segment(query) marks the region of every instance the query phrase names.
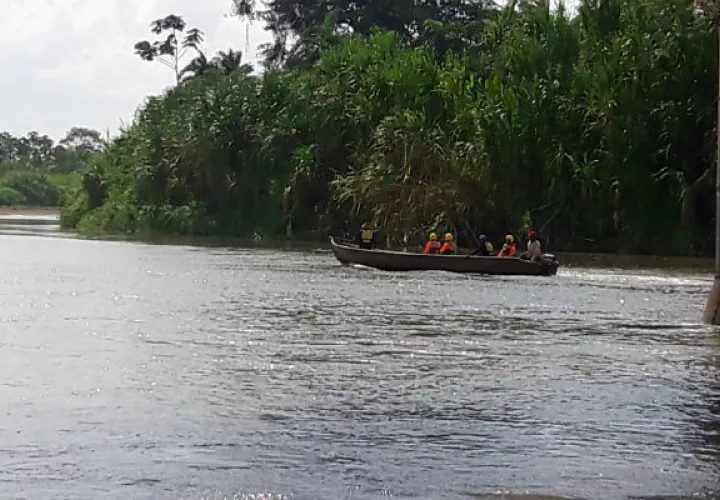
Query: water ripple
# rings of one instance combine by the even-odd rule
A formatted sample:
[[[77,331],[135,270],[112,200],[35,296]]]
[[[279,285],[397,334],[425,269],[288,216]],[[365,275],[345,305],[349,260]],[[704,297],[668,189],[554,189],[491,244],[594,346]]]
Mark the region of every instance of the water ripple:
[[[5,235],[0,249],[6,262],[0,278],[3,419],[0,481],[7,496],[93,498],[373,499],[382,497],[505,500],[712,498],[720,480],[720,342],[714,330],[698,323],[709,284],[708,276],[672,271],[566,268],[553,278],[455,276],[442,273],[390,273],[337,265],[327,253],[153,245]]]

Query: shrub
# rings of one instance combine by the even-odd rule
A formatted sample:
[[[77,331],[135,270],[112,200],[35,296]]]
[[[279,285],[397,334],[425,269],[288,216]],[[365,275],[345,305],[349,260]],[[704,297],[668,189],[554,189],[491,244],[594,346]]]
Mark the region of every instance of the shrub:
[[[2,184],[10,188],[23,196],[27,205],[46,206],[58,206],[60,202],[60,194],[58,190],[49,180],[46,175],[34,172],[26,171],[17,171],[9,173],[3,180]]]
[[[0,206],[12,206],[23,205],[27,203],[25,196],[11,187],[0,185]]]

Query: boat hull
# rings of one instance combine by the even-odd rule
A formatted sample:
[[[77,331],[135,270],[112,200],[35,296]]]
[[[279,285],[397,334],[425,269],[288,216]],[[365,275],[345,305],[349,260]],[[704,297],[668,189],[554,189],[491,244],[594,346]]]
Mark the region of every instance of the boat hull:
[[[551,256],[546,256],[547,260],[543,263],[538,263],[517,258],[456,255],[427,255],[418,253],[400,252],[381,250],[367,250],[348,245],[336,243],[333,237],[330,237],[331,248],[337,260],[344,264],[357,264],[387,271],[442,271],[473,274],[504,275],[549,276],[557,274],[559,263]]]

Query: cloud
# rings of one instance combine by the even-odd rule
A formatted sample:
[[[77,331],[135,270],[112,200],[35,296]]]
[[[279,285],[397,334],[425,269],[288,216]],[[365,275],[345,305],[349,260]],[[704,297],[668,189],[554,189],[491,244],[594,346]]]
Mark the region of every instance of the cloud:
[[[59,139],[72,126],[86,126],[115,133],[122,122],[128,123],[146,96],[160,93],[172,83],[174,78],[171,70],[159,63],[141,61],[133,52],[133,46],[139,40],[152,38],[149,27],[151,21],[171,13],[182,15],[190,27],[198,27],[206,33],[206,49],[210,52],[231,48],[243,50],[246,62],[257,63],[257,45],[270,41],[270,36],[258,22],[250,26],[230,15],[231,0],[64,0],[0,0],[0,65],[4,68],[0,75],[0,128],[19,136],[34,129]]]

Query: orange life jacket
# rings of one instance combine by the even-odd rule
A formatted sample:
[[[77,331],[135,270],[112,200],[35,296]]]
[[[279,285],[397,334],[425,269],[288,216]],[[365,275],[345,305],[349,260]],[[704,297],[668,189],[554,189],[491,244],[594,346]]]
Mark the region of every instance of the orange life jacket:
[[[440,242],[435,240],[432,240],[427,243],[423,252],[423,254],[436,254],[440,252],[441,246]]]
[[[455,247],[454,243],[446,242],[442,245],[442,246],[440,250],[440,254],[454,254],[455,252]]]
[[[505,244],[502,248],[498,255],[498,256],[513,257],[516,255],[517,251],[516,246],[515,244],[509,245]]]

